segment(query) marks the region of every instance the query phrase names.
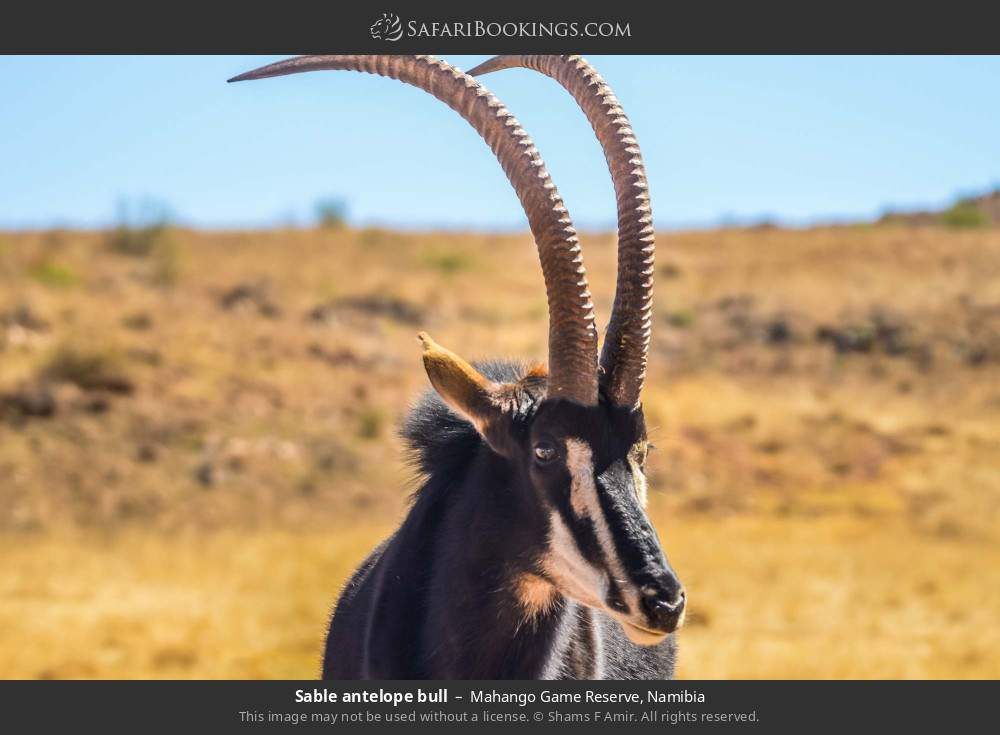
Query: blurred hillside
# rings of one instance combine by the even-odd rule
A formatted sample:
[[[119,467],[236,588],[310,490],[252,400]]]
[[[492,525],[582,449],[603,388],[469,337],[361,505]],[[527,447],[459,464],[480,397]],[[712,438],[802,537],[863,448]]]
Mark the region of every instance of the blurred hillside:
[[[971,196],[960,197],[951,206],[939,211],[925,210],[903,211],[889,210],[880,219],[880,224],[906,224],[918,226],[942,225],[955,228],[971,228],[995,226],[1000,225],[1000,188],[988,192]]]
[[[546,305],[535,249],[528,235],[417,233],[345,228],[216,233],[161,227],[100,232],[0,233],[0,543],[9,562],[0,576],[0,676],[314,676],[325,614],[349,569],[401,518],[415,481],[394,430],[407,405],[426,385],[414,334],[423,329],[463,355],[545,357]],[[928,224],[918,228],[903,223],[790,231],[770,227],[660,234],[654,339],[644,404],[657,449],[651,457],[651,509],[668,552],[692,593],[691,622],[681,635],[681,673],[687,677],[1000,676],[1000,314],[1000,229]],[[582,238],[599,318],[607,319],[614,281],[615,237],[597,232]]]

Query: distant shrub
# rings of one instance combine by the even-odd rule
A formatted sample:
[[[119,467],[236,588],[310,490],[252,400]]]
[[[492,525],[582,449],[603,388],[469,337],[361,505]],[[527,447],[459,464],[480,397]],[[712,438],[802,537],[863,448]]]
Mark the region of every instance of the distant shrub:
[[[317,222],[319,226],[324,229],[340,229],[346,226],[347,222],[347,218],[348,208],[345,200],[337,198],[335,199],[329,199],[318,202],[315,207]]]
[[[379,293],[372,293],[345,297],[323,303],[313,308],[308,315],[309,319],[316,322],[334,322],[341,313],[350,313],[370,317],[383,317],[403,324],[418,325],[426,320],[426,309],[421,305],[401,298]]]
[[[154,324],[152,316],[146,312],[137,312],[126,315],[122,318],[121,323],[125,328],[136,331],[147,331],[153,328]]]
[[[387,229],[379,226],[367,226],[357,231],[357,242],[366,248],[390,248],[396,251],[405,251],[415,253],[419,256],[423,251],[421,247],[423,240],[418,236],[404,231]]]
[[[815,334],[816,341],[826,342],[833,346],[834,350],[839,354],[854,353],[870,353],[876,344],[877,331],[875,326],[869,323],[858,323],[856,324],[848,324],[842,327],[822,325],[817,328]]]
[[[41,284],[55,288],[65,288],[77,285],[80,279],[74,270],[67,265],[45,258],[36,261],[29,266],[28,271],[29,277]]]
[[[47,381],[73,384],[84,390],[101,390],[110,392],[127,394],[133,392],[134,384],[125,371],[120,355],[113,351],[75,345],[64,345],[57,348],[44,363],[40,371],[40,377]]]
[[[451,275],[461,272],[471,270],[474,265],[474,259],[468,254],[455,251],[440,251],[429,254],[424,258],[424,262],[428,267],[445,275]]]
[[[986,227],[991,224],[989,217],[972,201],[963,200],[958,202],[941,214],[941,223],[947,227],[959,229],[968,229]]]
[[[118,204],[118,224],[108,233],[107,246],[112,252],[125,256],[148,259],[143,275],[152,284],[164,287],[171,287],[179,281],[183,271],[182,254],[176,235],[176,231],[166,206],[154,201],[144,200],[135,205],[125,202]]]
[[[169,237],[168,226],[164,224],[158,224],[140,227],[134,227],[126,225],[120,225],[111,232],[108,242],[110,249],[118,254],[136,257],[145,257],[154,252],[161,243],[163,239]]]
[[[124,201],[119,203],[117,218],[118,224],[110,233],[108,239],[108,248],[118,254],[136,257],[147,257],[164,246],[164,242],[170,238],[171,218],[165,205],[151,200],[143,200],[135,204]]]
[[[271,285],[267,278],[243,281],[221,294],[219,298],[219,306],[228,311],[249,309],[266,318],[276,318],[280,316],[282,310],[273,297]]]
[[[657,274],[666,279],[671,279],[680,277],[682,274],[682,270],[678,264],[671,262],[667,262],[657,267]]]
[[[18,421],[33,418],[50,418],[58,413],[58,404],[55,396],[50,387],[42,383],[24,383],[13,390],[0,393],[0,419]]]
[[[695,319],[695,313],[689,309],[675,310],[667,315],[667,320],[670,325],[676,328],[685,329],[693,326]]]
[[[366,407],[360,414],[358,418],[357,434],[361,439],[373,440],[378,438],[382,433],[385,422],[385,416],[378,408],[372,407]]]

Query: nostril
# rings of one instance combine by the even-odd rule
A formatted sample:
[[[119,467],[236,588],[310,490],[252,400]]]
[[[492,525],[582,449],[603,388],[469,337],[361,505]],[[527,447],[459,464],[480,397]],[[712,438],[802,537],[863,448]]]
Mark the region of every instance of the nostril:
[[[660,619],[678,615],[684,608],[686,596],[683,589],[671,589],[647,585],[642,590],[643,595],[642,606],[646,613],[653,619]]]
[[[684,608],[686,597],[684,590],[680,590],[676,595],[672,601],[664,603],[671,612],[676,612]]]

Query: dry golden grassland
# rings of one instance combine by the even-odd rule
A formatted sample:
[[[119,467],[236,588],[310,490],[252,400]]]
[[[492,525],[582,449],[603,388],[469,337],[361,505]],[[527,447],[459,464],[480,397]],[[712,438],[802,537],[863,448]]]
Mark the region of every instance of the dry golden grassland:
[[[328,609],[351,568],[401,519],[415,481],[394,430],[409,401],[426,386],[415,335],[421,328],[465,356],[545,356],[546,306],[533,246],[528,236],[346,229],[212,233],[170,230],[92,234],[61,231],[0,236],[0,678],[315,677]],[[768,228],[660,234],[654,343],[645,406],[656,449],[651,457],[651,515],[691,597],[689,623],[680,633],[680,674],[687,678],[1000,677],[1000,231],[888,225],[788,231]],[[606,319],[614,280],[614,236],[601,232],[583,238],[597,308]]]

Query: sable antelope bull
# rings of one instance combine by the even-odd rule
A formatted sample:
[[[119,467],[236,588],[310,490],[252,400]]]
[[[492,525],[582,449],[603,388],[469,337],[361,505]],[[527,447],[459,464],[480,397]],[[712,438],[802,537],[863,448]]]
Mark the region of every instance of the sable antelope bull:
[[[513,66],[529,66],[557,79],[580,102],[603,147],[616,188],[619,222],[618,276],[614,305],[599,362],[594,312],[576,231],[533,143],[508,110],[472,77],[432,57],[347,55],[297,57],[236,77],[234,81],[316,70],[357,70],[390,77],[425,90],[454,109],[485,139],[504,169],[524,209],[538,249],[547,293],[550,319],[548,369],[511,362],[470,363],[421,334],[424,365],[434,390],[423,397],[404,422],[403,433],[425,478],[401,527],[369,556],[346,585],[329,625],[322,675],[330,679],[665,678],[674,675],[675,645],[672,633],[682,622],[686,597],[645,512],[647,436],[640,396],[644,380],[650,334],[654,239],[642,158],[627,119],[603,79],[580,57],[502,57],[473,70],[475,74]]]

